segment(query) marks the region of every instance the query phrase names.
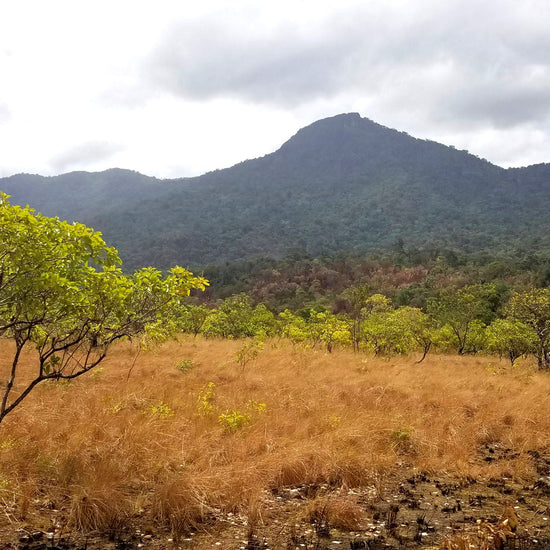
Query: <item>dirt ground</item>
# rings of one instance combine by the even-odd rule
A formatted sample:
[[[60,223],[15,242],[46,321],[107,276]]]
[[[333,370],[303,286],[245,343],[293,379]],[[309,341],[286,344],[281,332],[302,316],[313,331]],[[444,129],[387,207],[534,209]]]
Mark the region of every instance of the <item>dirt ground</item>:
[[[398,473],[374,486],[360,489],[345,489],[319,485],[290,487],[267,495],[251,526],[249,519],[237,514],[212,512],[210,520],[201,530],[175,540],[169,533],[155,531],[154,526],[113,529],[110,533],[82,535],[63,531],[59,526],[58,512],[51,511],[52,530],[34,530],[31,523],[22,524],[11,519],[6,502],[0,526],[0,548],[7,550],[112,550],[117,549],[138,550],[221,548],[226,549],[333,549],[440,548],[448,550],[485,549],[550,549],[550,455],[528,450],[526,454],[536,467],[537,477],[525,483],[508,478],[477,480],[473,478],[457,479],[443,475],[433,476],[404,466]],[[496,445],[487,445],[479,450],[477,460],[488,463],[514,459],[512,451]],[[353,530],[341,528],[349,512],[344,507],[337,513],[332,503],[353,503],[353,513],[362,510]],[[314,501],[325,503],[324,507],[311,508]]]

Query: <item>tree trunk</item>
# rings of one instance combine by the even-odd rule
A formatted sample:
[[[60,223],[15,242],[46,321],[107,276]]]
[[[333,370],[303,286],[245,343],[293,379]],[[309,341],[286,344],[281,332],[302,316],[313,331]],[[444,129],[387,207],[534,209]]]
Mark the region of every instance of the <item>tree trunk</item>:
[[[417,360],[416,364],[420,364],[424,360],[428,353],[431,347],[432,343],[430,342],[424,346],[423,354],[422,358],[418,361]]]

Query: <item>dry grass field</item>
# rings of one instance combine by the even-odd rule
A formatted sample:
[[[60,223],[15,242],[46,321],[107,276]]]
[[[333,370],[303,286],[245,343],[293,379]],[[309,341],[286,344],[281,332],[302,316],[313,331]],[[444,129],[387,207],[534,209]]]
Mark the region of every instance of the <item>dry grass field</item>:
[[[540,373],[527,361],[513,368],[493,357],[430,356],[420,365],[413,356],[386,359],[347,352],[300,349],[280,341],[267,341],[258,357],[242,367],[235,358],[243,342],[184,338],[138,355],[130,344],[119,344],[99,369],[70,383],[51,383],[38,388],[0,427],[0,548],[130,548],[361,548],[431,546],[446,548],[501,548],[515,539],[541,546],[550,534],[550,445],[550,374]],[[11,350],[9,341],[0,343],[0,367],[7,370]],[[24,368],[33,369],[32,349],[24,356]]]

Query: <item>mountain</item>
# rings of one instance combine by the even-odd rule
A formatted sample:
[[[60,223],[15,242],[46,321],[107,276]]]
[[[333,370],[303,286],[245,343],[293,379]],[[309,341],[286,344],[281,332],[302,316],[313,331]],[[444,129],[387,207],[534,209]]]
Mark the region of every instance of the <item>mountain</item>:
[[[20,175],[0,179],[0,190],[12,195],[12,203],[29,204],[45,214],[83,222],[103,232],[107,241],[118,248],[127,269],[150,264],[165,268],[176,263],[197,267],[264,254],[280,256],[292,249],[303,249],[314,255],[341,250],[369,251],[386,249],[398,242],[417,247],[436,246],[460,248],[465,251],[550,248],[550,165],[546,164],[517,169],[504,169],[468,153],[382,126],[353,112],[320,120],[300,130],[274,153],[193,178],[161,180],[125,170],[114,169],[99,173],[74,172],[55,177]]]

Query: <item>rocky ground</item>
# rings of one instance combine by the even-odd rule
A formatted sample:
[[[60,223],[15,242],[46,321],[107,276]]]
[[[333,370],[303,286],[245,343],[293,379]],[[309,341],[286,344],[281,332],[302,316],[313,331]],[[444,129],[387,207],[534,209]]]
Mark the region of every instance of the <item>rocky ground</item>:
[[[52,530],[34,530],[30,524],[16,523],[6,509],[0,527],[0,548],[7,550],[138,550],[213,548],[242,549],[334,549],[441,548],[447,550],[486,549],[550,549],[550,456],[533,451],[527,454],[536,468],[537,476],[527,483],[507,478],[492,479],[456,478],[432,475],[404,468],[401,473],[374,486],[358,490],[335,489],[324,485],[298,486],[267,494],[253,521],[240,515],[213,511],[200,530],[175,539],[170,534],[155,532],[153,527],[115,529],[107,534],[79,535],[63,530],[52,511]],[[479,460],[488,463],[512,459],[513,451],[497,446],[486,445],[479,453]]]

